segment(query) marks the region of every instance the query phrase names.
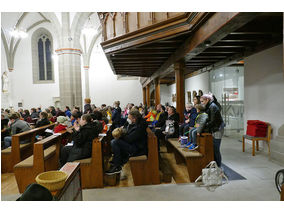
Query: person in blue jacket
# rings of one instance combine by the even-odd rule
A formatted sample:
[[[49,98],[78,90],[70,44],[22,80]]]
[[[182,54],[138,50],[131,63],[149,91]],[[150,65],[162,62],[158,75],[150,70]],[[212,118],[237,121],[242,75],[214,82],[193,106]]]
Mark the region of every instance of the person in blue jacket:
[[[193,106],[192,104],[186,104],[186,107],[184,113],[184,122],[179,128],[179,135],[182,136],[187,133],[188,133],[190,128],[193,127],[194,127],[195,121],[196,118],[198,114],[196,110]]]

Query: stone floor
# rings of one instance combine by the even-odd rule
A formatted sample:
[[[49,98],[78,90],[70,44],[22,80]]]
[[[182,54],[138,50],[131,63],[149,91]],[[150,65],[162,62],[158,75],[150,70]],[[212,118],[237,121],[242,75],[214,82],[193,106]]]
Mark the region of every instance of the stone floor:
[[[268,154],[261,151],[257,152],[254,158],[251,154],[251,144],[246,144],[246,152],[242,153],[242,144],[239,135],[236,135],[232,137],[224,137],[222,141],[221,150],[224,165],[225,164],[246,178],[246,180],[240,180],[230,181],[229,183],[219,187],[213,192],[203,187],[199,187],[194,184],[168,184],[145,186],[130,187],[110,188],[99,189],[83,190],[83,199],[87,201],[263,201],[279,201],[280,195],[275,186],[274,179],[275,173],[279,170],[284,168],[284,166],[270,160]]]
[[[187,183],[177,184],[166,184],[145,186],[129,187],[121,187],[97,189],[83,190],[83,200],[86,201],[263,201],[279,201],[280,195],[275,186],[274,179],[275,173],[279,170],[284,168],[284,166],[270,160],[268,154],[261,150],[253,157],[251,154],[251,144],[246,144],[246,152],[242,153],[242,143],[241,143],[239,134],[231,135],[233,136],[223,138],[221,146],[221,151],[224,165],[225,164],[246,178],[246,180],[240,180],[230,181],[229,183],[219,187],[214,191],[209,191],[203,187],[199,187],[194,184]],[[1,201],[10,200],[14,200],[20,195],[1,195]]]

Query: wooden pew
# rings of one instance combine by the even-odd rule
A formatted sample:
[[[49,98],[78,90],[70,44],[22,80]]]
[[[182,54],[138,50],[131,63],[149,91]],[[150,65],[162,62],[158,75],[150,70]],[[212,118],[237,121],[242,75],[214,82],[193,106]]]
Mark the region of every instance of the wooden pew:
[[[38,142],[34,143],[34,149],[33,155],[20,162],[14,166],[14,171],[18,187],[20,193],[23,193],[28,185],[35,182],[35,177],[40,173],[47,171],[53,170],[57,170],[59,166],[59,156],[60,150],[61,136],[57,135],[52,135]]]
[[[178,138],[169,138],[168,141],[170,149],[172,149],[168,151],[173,151],[176,161],[177,164],[184,163],[186,164],[188,172],[190,182],[194,182],[198,176],[200,176],[202,172],[202,169],[210,162],[215,159],[214,158],[213,143],[213,139],[212,135],[207,133],[203,133],[202,136],[198,136],[197,138],[197,142],[199,147],[197,150],[191,151],[186,148],[180,148],[180,143],[178,142]]]
[[[88,188],[101,188],[104,186],[103,181],[103,166],[102,147],[102,143],[103,137],[98,137],[93,140],[92,145],[92,156],[89,158],[74,161],[76,162],[80,162],[81,182],[82,187],[83,189]]]
[[[52,192],[51,192],[54,197],[56,201],[81,201],[83,200],[82,195],[82,189],[80,179],[80,163],[71,162],[67,162],[60,170],[66,172],[68,176],[67,177],[64,187],[60,190]]]
[[[12,140],[11,147],[9,147],[1,151],[1,173],[13,172],[13,169],[14,165],[32,155],[33,151],[33,144],[35,141],[35,135],[39,135],[44,133],[46,129],[53,129],[53,128],[55,124],[50,124],[45,126],[44,126],[20,133],[12,136]],[[20,141],[22,141],[26,139],[30,140],[29,141],[29,142],[24,144],[20,144]]]
[[[149,128],[147,128],[148,138],[147,136],[148,150],[148,156],[144,155],[135,157],[131,157],[129,160],[134,184],[135,186],[142,185],[156,184],[160,184],[159,164],[158,149],[157,137],[155,135]]]
[[[280,201],[284,201],[284,184],[282,184],[281,191],[281,196]]]

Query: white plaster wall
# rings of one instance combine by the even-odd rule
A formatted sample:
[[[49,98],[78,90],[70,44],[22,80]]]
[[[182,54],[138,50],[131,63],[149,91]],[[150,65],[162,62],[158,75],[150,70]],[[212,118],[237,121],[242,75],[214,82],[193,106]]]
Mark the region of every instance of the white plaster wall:
[[[198,94],[199,89],[200,90],[202,90],[204,94],[209,92],[209,72],[205,72],[205,73],[200,74],[192,77],[185,80],[185,103],[188,103],[187,91],[191,91],[191,95],[194,89]],[[192,100],[193,102],[193,99]]]
[[[9,73],[10,83],[11,88],[10,95],[11,104],[14,109],[18,110],[18,102],[23,102],[23,109],[29,109],[35,107],[41,106],[44,108],[54,104],[53,101],[53,97],[59,97],[58,69],[58,66],[56,61],[53,62],[54,70],[55,83],[45,84],[33,84],[32,67],[32,57],[31,36],[34,31],[41,27],[43,27],[50,31],[53,37],[54,49],[56,49],[57,45],[56,38],[50,23],[44,23],[34,28],[29,32],[28,37],[24,39],[20,42],[15,56],[14,67],[14,71]],[[4,56],[5,54],[4,49],[1,44],[1,74],[7,69],[6,60]],[[5,97],[1,92],[1,107],[5,108],[9,106]],[[6,21],[2,19],[2,23]]]
[[[168,86],[165,84],[161,84],[160,87],[160,99],[161,99],[160,101],[162,105],[164,105],[168,102],[170,105],[171,95],[171,94],[169,86]]]
[[[202,89],[203,93],[207,93],[209,90],[209,74],[208,72],[197,75],[187,79],[185,79],[185,103],[187,103],[188,102],[187,91],[189,91],[193,92],[193,90],[197,91]],[[176,92],[176,84],[173,84],[169,86],[163,84],[162,86],[161,84],[161,103],[164,104],[167,102],[171,105],[175,106],[176,108],[176,102],[172,102],[172,94],[175,94]]]
[[[143,102],[142,86],[139,80],[117,80],[117,76],[114,74],[100,45],[98,45],[98,48],[94,48],[94,50],[91,56],[90,62],[89,77],[89,83],[91,100],[96,106],[100,106],[101,104],[112,105],[114,101],[119,100],[123,109],[127,103],[134,103],[136,106]]]
[[[283,48],[282,44],[251,56],[245,59],[244,78],[244,123],[246,127],[247,120],[253,120],[255,119],[264,121],[272,123],[273,132],[273,136],[276,135],[279,127],[284,124],[284,115],[283,111],[284,101],[284,90],[283,67]]]

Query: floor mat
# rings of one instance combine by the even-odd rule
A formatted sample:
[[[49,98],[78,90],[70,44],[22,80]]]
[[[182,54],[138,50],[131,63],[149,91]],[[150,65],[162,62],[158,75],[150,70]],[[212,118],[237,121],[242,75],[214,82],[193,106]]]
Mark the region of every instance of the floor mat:
[[[224,164],[223,163],[221,167],[223,168],[225,174],[228,178],[228,180],[246,180],[246,178],[241,175],[230,168]]]

